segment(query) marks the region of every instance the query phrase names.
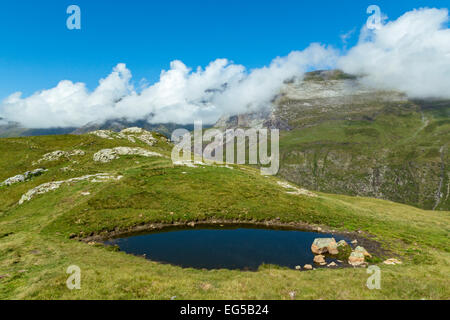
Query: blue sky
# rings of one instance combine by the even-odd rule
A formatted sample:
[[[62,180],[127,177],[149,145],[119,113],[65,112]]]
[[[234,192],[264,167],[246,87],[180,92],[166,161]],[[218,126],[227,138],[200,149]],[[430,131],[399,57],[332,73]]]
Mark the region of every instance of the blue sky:
[[[378,4],[391,21],[405,12],[418,7],[448,7],[448,1],[438,0],[377,1],[373,0],[337,1],[304,1],[226,0],[154,1],[134,0],[122,1],[110,0],[34,1],[36,0],[3,1],[0,7],[0,100],[17,91],[22,91],[27,96],[38,90],[54,87],[59,81],[65,79],[84,82],[91,89],[95,88],[99,79],[108,75],[117,63],[122,62],[132,71],[134,80],[145,78],[150,82],[156,81],[162,69],[168,69],[170,61],[177,59],[182,60],[189,67],[203,66],[218,58],[226,58],[250,68],[254,68],[269,64],[274,57],[283,56],[294,50],[302,50],[314,41],[342,48],[343,44],[340,35],[355,29],[353,36],[349,41],[349,46],[355,43],[360,29],[367,19],[366,8],[372,4]],[[79,5],[82,12],[82,30],[67,30],[66,25],[66,8],[73,3]]]

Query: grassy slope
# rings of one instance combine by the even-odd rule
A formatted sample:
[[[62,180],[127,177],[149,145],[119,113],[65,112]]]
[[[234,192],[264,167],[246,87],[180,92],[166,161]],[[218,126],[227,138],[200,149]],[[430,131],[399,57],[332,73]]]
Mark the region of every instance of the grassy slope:
[[[333,113],[312,115],[304,118],[314,122],[314,126],[301,127],[306,123],[299,124],[300,128],[281,133],[281,166],[280,175],[305,187],[326,192],[355,195],[369,195],[430,209],[436,206],[435,210],[450,210],[448,162],[448,151],[450,135],[449,108],[448,102],[443,104],[436,103],[427,105],[417,101],[417,105],[409,103],[394,105],[390,108],[388,104],[365,106],[363,114],[370,119],[360,119],[344,120],[339,118],[333,119]],[[436,196],[441,177],[443,178],[441,191],[443,195],[437,206]],[[444,173],[440,166],[445,164]],[[348,114],[347,111],[340,114]]]
[[[107,164],[92,163],[93,152],[107,147],[136,145],[125,140],[107,140],[92,136],[50,136],[0,140],[0,152],[4,155],[0,160],[0,181],[31,169],[31,163],[49,151],[83,149],[87,155],[43,164],[50,171],[25,183],[0,188],[0,275],[10,275],[0,280],[0,299],[39,298],[49,299],[120,298],[135,299],[146,298],[167,299],[171,297],[195,299],[213,298],[224,299],[289,299],[289,291],[297,291],[297,298],[322,299],[450,298],[450,282],[448,277],[450,258],[448,243],[450,212],[432,212],[381,200],[325,194],[320,193],[318,198],[289,195],[277,183],[276,178],[260,176],[259,171],[243,167],[231,169],[218,167],[173,167],[169,158],[124,157]],[[384,246],[400,256],[405,263],[400,266],[382,266],[382,290],[368,290],[365,285],[368,276],[365,269],[318,270],[310,272],[301,272],[265,265],[257,272],[245,272],[225,270],[204,271],[159,264],[137,257],[68,239],[71,233],[96,233],[154,222],[189,221],[202,220],[210,218],[237,219],[241,221],[269,220],[277,218],[285,222],[304,222],[344,230],[362,230],[375,236]],[[40,196],[21,206],[16,206],[20,196],[31,188],[48,181],[66,179],[99,172],[106,172],[124,175],[122,180],[103,183],[78,182]],[[82,268],[82,290],[72,292],[65,287],[66,269],[72,263]],[[171,147],[161,141],[151,149],[169,156]],[[60,168],[71,166],[74,171],[63,172]],[[80,193],[87,191],[92,194],[86,197]]]

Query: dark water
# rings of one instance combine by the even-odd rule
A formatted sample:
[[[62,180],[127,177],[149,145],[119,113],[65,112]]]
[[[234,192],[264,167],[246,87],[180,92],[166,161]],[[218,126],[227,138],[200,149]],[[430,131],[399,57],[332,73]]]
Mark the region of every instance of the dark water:
[[[228,269],[257,270],[261,264],[272,264],[292,268],[298,265],[313,264],[314,256],[311,251],[311,245],[315,238],[323,238],[334,237],[337,241],[345,239],[335,235],[300,231],[263,229],[240,226],[232,228],[228,227],[216,228],[198,227],[194,229],[175,229],[137,235],[131,235],[123,238],[107,241],[106,244],[113,245],[118,245],[121,251],[137,255],[144,255],[151,260],[186,267],[212,269]],[[327,262],[335,261],[333,258],[327,257]]]

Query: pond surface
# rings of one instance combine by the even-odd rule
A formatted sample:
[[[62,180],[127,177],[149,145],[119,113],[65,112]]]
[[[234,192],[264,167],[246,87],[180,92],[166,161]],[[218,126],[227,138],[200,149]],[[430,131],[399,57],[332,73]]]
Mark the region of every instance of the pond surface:
[[[162,231],[143,234],[130,235],[122,238],[107,241],[106,245],[118,245],[121,251],[141,256],[145,254],[147,259],[154,261],[185,267],[212,269],[228,269],[257,270],[261,264],[272,264],[292,268],[298,265],[313,264],[314,255],[311,251],[311,245],[315,238],[324,238],[333,237],[338,241],[346,238],[328,234],[290,230],[265,229],[246,226],[224,227],[213,227],[199,226],[191,229],[166,229]],[[335,261],[332,257],[327,257],[327,263]]]

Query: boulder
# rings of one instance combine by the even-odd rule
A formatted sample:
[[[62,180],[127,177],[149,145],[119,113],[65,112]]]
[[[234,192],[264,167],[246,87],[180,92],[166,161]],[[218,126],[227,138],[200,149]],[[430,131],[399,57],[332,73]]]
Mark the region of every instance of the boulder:
[[[315,254],[321,254],[329,252],[331,254],[338,254],[337,249],[337,244],[334,238],[316,238],[313,243],[311,247],[312,252]]]
[[[335,242],[331,242],[327,248],[329,254],[331,255],[335,255],[339,254],[337,243],[334,241]]]
[[[365,262],[364,254],[362,252],[354,251],[350,254],[348,261],[349,264],[353,266],[360,266],[364,264]]]
[[[331,262],[331,263],[326,266],[328,267],[337,267],[337,264],[335,262]]]
[[[337,245],[338,249],[340,247],[344,247],[348,246],[348,243],[344,240],[342,240],[338,242]]]
[[[305,264],[303,268],[303,269],[308,270],[312,270],[313,269],[312,265],[308,264]]]
[[[301,270],[301,266],[297,265],[299,266],[295,266],[296,271],[297,270]]]
[[[365,248],[361,246],[357,246],[354,250],[355,252],[359,252],[363,254],[366,257],[372,257],[371,254],[369,254]]]
[[[325,265],[326,264],[325,257],[322,255],[316,255],[314,258],[314,263],[321,265]]]

